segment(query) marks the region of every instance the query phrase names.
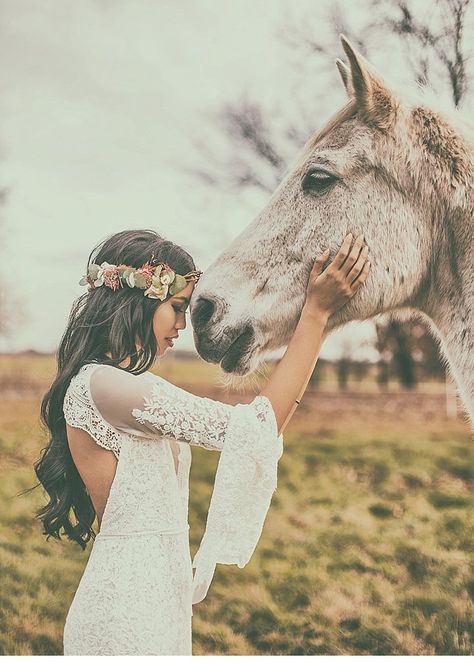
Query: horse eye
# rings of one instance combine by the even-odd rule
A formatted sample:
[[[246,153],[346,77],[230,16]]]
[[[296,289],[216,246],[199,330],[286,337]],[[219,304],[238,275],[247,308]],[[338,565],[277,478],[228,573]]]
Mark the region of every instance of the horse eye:
[[[312,193],[323,193],[336,182],[338,178],[333,174],[321,169],[313,169],[308,172],[303,179],[302,187],[305,192]]]

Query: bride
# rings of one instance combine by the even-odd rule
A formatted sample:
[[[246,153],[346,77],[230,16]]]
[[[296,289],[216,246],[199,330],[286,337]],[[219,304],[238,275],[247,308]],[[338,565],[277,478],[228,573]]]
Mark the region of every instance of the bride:
[[[303,394],[317,360],[324,337],[327,318],[362,287],[370,268],[362,236],[345,238],[340,249],[328,267],[329,250],[317,258],[308,281],[305,304],[291,342],[264,389],[250,404],[231,405],[194,395],[150,372],[157,358],[173,347],[180,330],[186,327],[185,315],[199,274],[189,253],[150,230],[119,232],[96,247],[89,258],[87,273],[81,282],[89,288],[74,304],[58,350],[58,373],[42,403],[42,417],[50,438],[35,465],[36,475],[49,496],[49,503],[37,512],[47,538],[65,535],[84,550],[92,538],[93,547],[67,616],[64,631],[64,655],[191,655],[192,646],[192,605],[205,598],[217,563],[246,565],[257,544],[276,484],[278,460],[282,452],[282,434]],[[221,452],[203,540],[195,557],[191,562],[188,533],[188,484],[192,444]],[[99,533],[92,528],[97,517]]]

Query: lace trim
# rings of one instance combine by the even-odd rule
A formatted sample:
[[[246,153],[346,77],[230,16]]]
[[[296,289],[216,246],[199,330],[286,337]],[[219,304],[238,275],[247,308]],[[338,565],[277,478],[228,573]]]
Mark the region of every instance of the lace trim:
[[[199,398],[199,408],[193,408],[193,395],[180,389],[176,389],[168,383],[159,379],[158,375],[149,378],[152,382],[150,395],[144,398],[143,410],[136,408],[132,410],[132,415],[141,425],[150,425],[156,431],[162,435],[213,450],[221,450],[223,445],[230,416],[231,409],[228,405],[220,403],[204,397]]]
[[[63,406],[63,412],[66,421],[70,426],[80,428],[93,437],[96,442],[103,448],[113,451],[118,459],[120,452],[122,435],[106,422],[95,406],[90,391],[90,377],[95,369],[101,366],[100,364],[88,364],[83,366],[71,380],[65,395]]]
[[[258,395],[250,405],[237,405],[232,416],[218,466],[204,535],[192,564],[196,570],[193,582],[193,604],[202,601],[206,595],[214,574],[216,563],[233,564],[244,567],[251,557],[262,532],[264,522],[273,494],[277,486],[277,465],[283,451],[283,435],[277,436],[277,423],[271,403],[267,397]]]

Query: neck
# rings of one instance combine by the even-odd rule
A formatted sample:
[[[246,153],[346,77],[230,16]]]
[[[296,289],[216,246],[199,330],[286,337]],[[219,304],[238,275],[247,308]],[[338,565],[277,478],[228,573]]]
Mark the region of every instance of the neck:
[[[459,395],[472,422],[474,424],[474,266],[472,259],[474,249],[474,230],[470,216],[466,215],[451,216],[444,224],[443,240],[433,253],[430,271],[430,284],[423,302],[418,307],[429,316],[435,327],[434,331],[440,342],[440,346],[449,364],[450,372],[458,388]]]
[[[458,319],[458,313],[455,307],[450,307],[433,322],[435,327],[433,331],[440,341],[440,347],[448,362],[450,374],[457,386],[459,395],[472,424],[474,425],[474,337],[473,333],[474,317],[472,310],[462,317]]]
[[[129,366],[130,362],[130,357],[128,357],[118,365],[118,367],[123,368],[125,368]],[[112,359],[112,356],[110,352],[106,352],[106,356]]]

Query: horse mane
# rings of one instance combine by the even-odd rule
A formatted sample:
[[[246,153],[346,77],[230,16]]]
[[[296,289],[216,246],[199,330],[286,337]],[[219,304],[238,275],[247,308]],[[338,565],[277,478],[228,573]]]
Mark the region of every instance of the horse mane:
[[[357,114],[357,107],[354,100],[350,99],[340,110],[336,112],[320,130],[311,136],[307,144],[306,149],[309,150],[314,149],[319,142],[335,129],[347,121],[354,118]]]
[[[429,159],[431,165],[435,168],[450,174],[452,185],[468,185],[472,178],[473,162],[473,147],[474,127],[448,99],[441,97],[435,98],[435,92],[430,88],[422,88],[417,94],[409,99],[410,116],[409,120],[413,134]]]

